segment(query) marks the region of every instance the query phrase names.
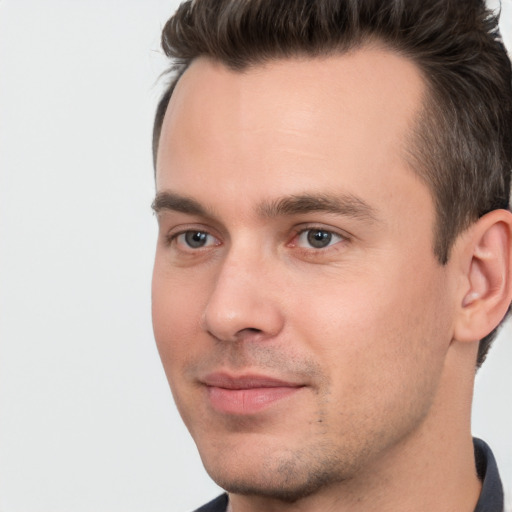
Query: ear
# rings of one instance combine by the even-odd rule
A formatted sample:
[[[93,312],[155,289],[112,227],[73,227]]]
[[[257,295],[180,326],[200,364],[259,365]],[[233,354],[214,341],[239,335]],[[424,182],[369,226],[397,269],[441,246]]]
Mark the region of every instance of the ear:
[[[464,277],[460,295],[459,313],[456,318],[454,333],[454,339],[460,341],[478,341],[487,335],[502,321],[512,300],[512,214],[505,210],[494,210],[479,219],[462,237],[463,246],[459,252],[462,262]]]

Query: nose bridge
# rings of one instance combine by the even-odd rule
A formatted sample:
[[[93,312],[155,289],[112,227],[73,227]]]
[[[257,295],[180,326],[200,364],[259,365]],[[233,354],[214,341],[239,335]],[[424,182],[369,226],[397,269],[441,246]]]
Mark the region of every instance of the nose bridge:
[[[220,267],[215,284],[204,311],[204,328],[214,336],[219,339],[227,341],[240,339],[243,335],[258,333],[260,337],[270,337],[278,333],[281,329],[283,320],[274,289],[275,284],[270,275],[273,266],[269,265],[265,257],[261,246],[242,241],[231,246]]]

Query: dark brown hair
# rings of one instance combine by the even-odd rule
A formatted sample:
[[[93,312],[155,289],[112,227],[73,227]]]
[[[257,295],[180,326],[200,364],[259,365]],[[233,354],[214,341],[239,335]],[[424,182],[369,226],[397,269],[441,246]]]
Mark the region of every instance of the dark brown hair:
[[[184,2],[166,24],[162,34],[162,46],[167,56],[173,58],[172,79],[158,105],[153,131],[153,154],[155,163],[163,117],[174,87],[193,59],[200,56],[208,56],[235,70],[242,70],[269,60],[297,56],[319,56],[345,52],[371,42],[377,42],[415,62],[425,78],[428,92],[408,153],[414,169],[429,187],[435,201],[437,214],[434,251],[442,265],[448,261],[453,242],[460,233],[481,216],[495,209],[509,209],[510,183],[512,164],[512,78],[511,65],[499,35],[497,17],[487,10],[483,0],[194,0]],[[482,364],[497,329],[480,341],[477,365]]]

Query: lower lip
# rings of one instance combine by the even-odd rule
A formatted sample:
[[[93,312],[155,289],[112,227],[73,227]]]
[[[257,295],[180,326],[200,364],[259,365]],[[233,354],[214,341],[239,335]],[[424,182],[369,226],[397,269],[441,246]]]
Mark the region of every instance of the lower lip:
[[[275,403],[289,397],[299,391],[302,387],[267,387],[243,389],[229,389],[211,386],[213,387],[207,387],[210,403],[217,411],[229,414],[253,414],[263,410]]]

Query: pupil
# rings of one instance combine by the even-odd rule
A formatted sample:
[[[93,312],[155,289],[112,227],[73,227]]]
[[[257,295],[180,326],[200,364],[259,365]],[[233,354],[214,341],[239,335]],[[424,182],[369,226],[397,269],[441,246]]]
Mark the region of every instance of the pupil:
[[[200,231],[195,232],[191,231],[192,232],[187,232],[185,235],[186,242],[190,247],[194,248],[198,248],[204,246],[206,242],[207,238],[207,234],[203,232],[198,232]]]
[[[308,233],[308,241],[312,247],[318,248],[322,248],[328,246],[331,241],[332,237],[331,233],[325,231],[319,230],[313,230]]]

